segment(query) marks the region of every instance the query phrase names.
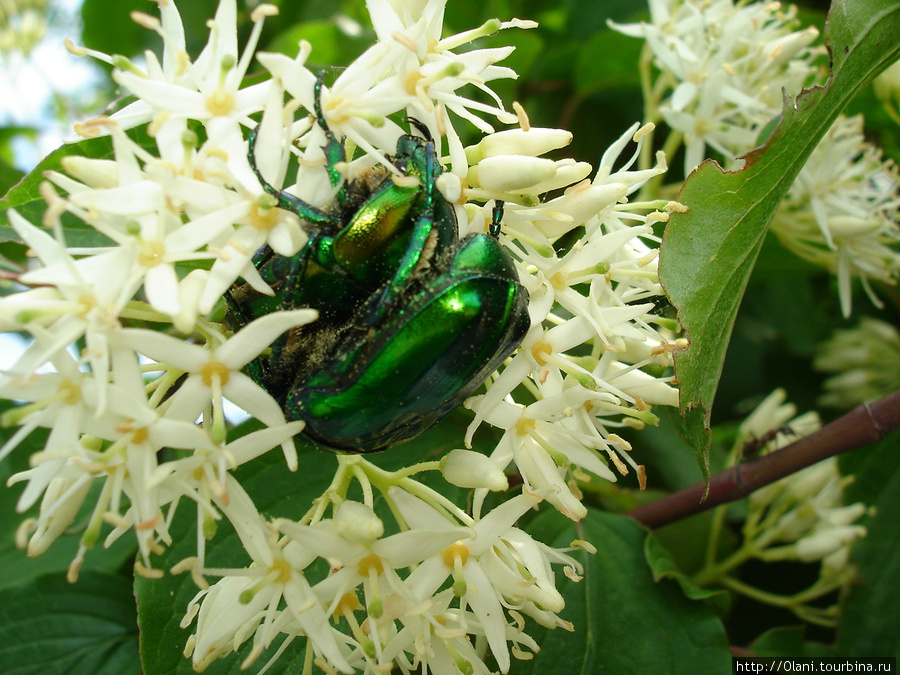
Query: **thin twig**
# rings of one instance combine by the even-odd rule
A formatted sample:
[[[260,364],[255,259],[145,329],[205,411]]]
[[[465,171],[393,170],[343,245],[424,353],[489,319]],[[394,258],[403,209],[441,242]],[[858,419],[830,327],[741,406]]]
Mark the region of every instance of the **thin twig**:
[[[671,495],[633,509],[625,514],[652,529],[663,526],[711,508],[743,497],[764,486],[829,457],[877,442],[889,432],[900,427],[900,391],[872,403],[862,404],[850,412],[813,433],[780,450],[745,463],[739,464],[717,474],[710,480],[708,498],[703,500],[706,484],[702,481]]]

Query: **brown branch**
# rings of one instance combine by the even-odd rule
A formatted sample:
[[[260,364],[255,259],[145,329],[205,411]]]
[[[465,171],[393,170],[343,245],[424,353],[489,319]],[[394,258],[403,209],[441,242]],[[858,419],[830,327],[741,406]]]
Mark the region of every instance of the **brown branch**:
[[[713,476],[710,481],[708,499],[702,500],[707,486],[702,481],[671,495],[633,509],[625,514],[652,529],[665,525],[714,507],[743,497],[764,486],[829,457],[877,442],[889,432],[900,427],[900,391],[872,403],[863,404],[815,432],[778,451],[732,467]]]

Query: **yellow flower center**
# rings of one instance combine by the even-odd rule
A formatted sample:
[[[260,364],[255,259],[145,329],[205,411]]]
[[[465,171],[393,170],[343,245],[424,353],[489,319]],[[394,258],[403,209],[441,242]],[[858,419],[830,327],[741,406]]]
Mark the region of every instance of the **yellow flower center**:
[[[357,597],[355,591],[350,591],[342,596],[342,597],[335,608],[333,615],[338,616],[349,614],[356,610],[362,609]]]
[[[200,372],[203,381],[206,386],[212,387],[217,376],[219,386],[224,386],[228,381],[230,371],[223,363],[211,360],[203,366]]]
[[[547,342],[542,340],[536,343],[531,349],[533,357],[538,365],[542,367],[547,364],[549,356],[552,354],[553,350],[552,346]]]
[[[532,434],[536,428],[536,420],[526,417],[522,417],[516,424],[516,431],[519,435],[524,436]]]
[[[230,113],[234,105],[234,100],[231,95],[223,91],[217,91],[206,99],[206,109],[215,116],[224,116]]]
[[[261,230],[266,231],[272,230],[279,223],[278,213],[277,209],[262,207],[258,204],[254,204],[251,209],[250,216],[251,222],[253,226]]]
[[[359,561],[358,566],[358,574],[363,577],[369,577],[371,574],[380,575],[384,570],[383,564],[380,558],[375,553],[370,553],[369,555]]]
[[[162,244],[158,242],[149,241],[145,241],[141,243],[140,251],[138,255],[138,260],[141,265],[148,268],[153,267],[163,262],[164,254],[165,250]]]
[[[463,541],[458,541],[443,550],[442,556],[444,564],[449,568],[455,568],[457,561],[460,565],[464,565],[467,561],[469,553],[468,547]]]
[[[80,388],[77,384],[68,379],[64,379],[60,384],[59,388],[59,392],[62,396],[66,404],[71,405],[76,405],[82,400]]]

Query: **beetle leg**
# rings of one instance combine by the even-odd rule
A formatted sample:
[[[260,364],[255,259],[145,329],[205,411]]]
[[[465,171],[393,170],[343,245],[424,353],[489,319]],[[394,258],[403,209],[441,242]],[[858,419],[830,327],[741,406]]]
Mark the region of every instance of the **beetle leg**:
[[[411,117],[407,117],[407,122],[418,131],[426,141],[431,142],[434,140],[429,129],[426,125],[419,120],[415,118]]]
[[[434,256],[438,237],[434,227],[433,219],[423,217],[418,219],[408,246],[397,270],[392,278],[386,285],[382,293],[374,295],[369,301],[370,306],[367,312],[366,326],[372,326],[382,320],[386,314],[390,312],[412,279],[416,277],[419,270],[428,266]]]
[[[492,218],[489,227],[489,234],[496,239],[499,238],[501,230],[501,224],[504,213],[504,201],[500,200],[496,200],[492,210]]]
[[[325,70],[319,70],[314,88],[314,111],[317,123],[326,135],[326,145],[322,147],[326,160],[329,180],[332,187],[337,187],[341,181],[343,177],[336,165],[346,162],[346,155],[344,146],[342,141],[338,141],[325,120],[321,104],[321,92],[324,85]],[[342,185],[335,198],[342,205],[347,204],[348,196]]]
[[[435,159],[434,143],[429,139],[424,146],[425,151],[424,192],[421,212],[417,219],[409,242],[395,273],[382,292],[374,297],[369,308],[366,325],[373,326],[389,312],[403,292],[420,271],[430,265],[436,251],[442,251],[449,242],[440,242],[440,233],[435,224],[435,205],[436,179],[441,171]]]
[[[255,156],[255,147],[259,126],[249,132],[248,160],[254,173],[266,192],[276,198],[279,208],[293,212],[302,219],[313,225],[312,232],[304,228],[311,237],[320,226],[335,226],[340,224],[339,219],[326,213],[295,196],[274,187],[262,176],[257,167]]]

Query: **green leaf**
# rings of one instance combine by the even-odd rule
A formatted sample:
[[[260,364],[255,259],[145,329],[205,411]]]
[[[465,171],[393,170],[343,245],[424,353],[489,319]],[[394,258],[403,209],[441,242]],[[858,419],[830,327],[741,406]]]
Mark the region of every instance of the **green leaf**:
[[[787,100],[780,123],[766,144],[748,153],[744,169],[726,174],[714,161],[703,162],[686,181],[678,198],[690,210],[685,213],[673,213],[665,232],[660,255],[660,275],[665,291],[676,308],[691,343],[685,352],[676,354],[676,373],[681,389],[682,432],[695,450],[704,472],[708,477],[709,420],[727,345],[740,302],[774,211],[817,144],[858,89],[900,55],[900,3],[896,0],[836,0],[829,16],[830,46],[833,58],[831,77],[826,86],[804,91],[793,101]]]
[[[568,675],[650,673],[731,673],[731,661],[723,626],[705,603],[686,598],[677,583],[667,580],[655,581],[643,553],[648,532],[630,518],[592,510],[578,526],[553,512],[542,513],[535,521],[530,534],[552,546],[567,547],[573,539],[585,539],[597,548],[596,554],[579,556],[585,566],[583,580],[577,583],[562,579],[559,585],[567,603],[561,617],[575,625],[572,633],[559,628],[535,636],[542,649],[532,661],[515,661],[511,672],[515,675],[535,675],[549,673],[564,673]]]
[[[898,448],[900,433],[895,432],[874,446],[856,451],[841,458],[841,469],[851,471],[856,479],[845,491],[845,502],[862,501],[874,507],[874,511],[862,523],[868,528],[868,535],[854,544],[851,559],[858,569],[860,581],[852,585],[847,595],[842,601],[837,646],[839,654],[847,656],[900,656],[900,603],[896,602],[900,595],[900,520],[897,516],[900,511],[900,454]]]
[[[94,572],[83,572],[75,584],[68,584],[63,575],[45,576],[23,587],[0,591],[0,671],[6,675],[45,675],[49,673],[65,673],[69,675],[127,675],[140,673],[135,601],[130,580],[119,576]]]
[[[0,202],[0,241],[11,240],[19,240],[18,236],[10,230],[6,210],[12,207],[33,223],[40,223],[46,205],[39,191],[39,186],[45,179],[43,174],[47,171],[60,171],[63,158],[73,155],[79,155],[95,158],[109,158],[113,156],[111,139],[107,136],[69,144],[65,144],[53,151],[6,193]]]
[[[8,188],[12,186],[22,179],[23,173],[5,160],[0,159],[0,192],[5,192]]]
[[[805,641],[806,626],[785,626],[771,629],[762,634],[749,646],[749,650],[756,656],[773,658],[778,657],[811,657],[834,658],[836,655],[833,649],[820,643]]]
[[[678,583],[686,597],[696,600],[706,600],[712,602],[714,607],[721,613],[729,606],[730,600],[728,593],[721,590],[704,589],[698,586],[687,576],[655,535],[651,533],[646,539],[645,548],[645,554],[653,572],[654,580],[671,579]]]

